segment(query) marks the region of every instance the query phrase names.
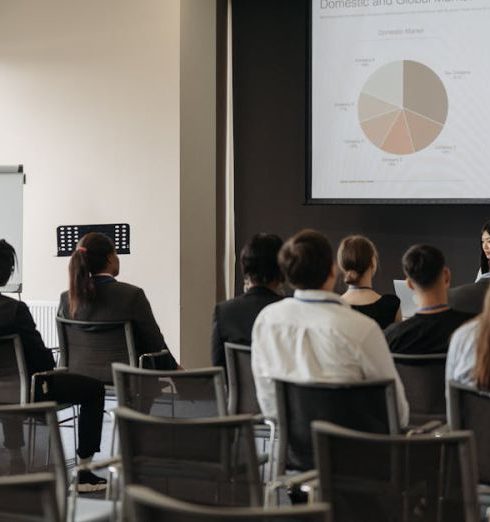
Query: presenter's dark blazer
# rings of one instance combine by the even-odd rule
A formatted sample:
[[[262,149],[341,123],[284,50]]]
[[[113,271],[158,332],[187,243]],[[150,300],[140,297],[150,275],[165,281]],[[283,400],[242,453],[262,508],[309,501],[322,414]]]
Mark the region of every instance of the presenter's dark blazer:
[[[448,297],[450,307],[456,310],[476,314],[481,313],[485,296],[490,284],[490,278],[483,278],[476,282],[460,286],[449,290]]]
[[[131,321],[133,329],[136,350],[138,355],[151,352],[157,352],[168,348],[154,316],[149,302],[142,289],[133,285],[117,281],[113,278],[108,276],[94,276],[96,288],[96,298],[93,303],[77,312],[75,319],[83,321]],[[61,296],[60,301],[59,315],[66,318],[70,318],[69,311],[68,292],[64,292]],[[169,370],[177,368],[177,363],[173,358]]]
[[[25,358],[28,371],[30,375],[36,372],[48,371],[54,369],[55,363],[51,350],[46,348],[39,332],[37,331],[35,323],[29,310],[26,304],[23,302],[0,294],[0,336],[18,334],[23,344]]]
[[[244,294],[232,299],[217,304],[214,311],[213,322],[212,345],[212,365],[226,368],[226,364],[224,347],[224,343],[227,342],[250,345],[253,325],[257,316],[264,307],[272,303],[279,301],[283,298],[266,287],[253,287]]]

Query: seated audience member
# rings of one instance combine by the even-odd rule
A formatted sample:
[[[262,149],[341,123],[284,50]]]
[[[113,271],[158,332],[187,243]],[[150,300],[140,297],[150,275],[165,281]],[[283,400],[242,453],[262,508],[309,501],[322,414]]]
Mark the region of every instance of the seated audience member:
[[[408,286],[415,291],[419,304],[419,308],[416,314],[403,322],[391,325],[384,331],[391,351],[396,353],[415,354],[446,353],[448,349],[451,334],[462,324],[471,319],[474,315],[450,309],[447,299],[447,292],[450,282],[450,271],[445,265],[445,260],[441,251],[434,247],[427,245],[414,245],[403,256],[402,263]]]
[[[69,267],[69,290],[61,295],[59,315],[65,318],[87,321],[131,321],[132,325],[136,350],[138,355],[151,352],[157,352],[168,348],[154,317],[149,303],[142,289],[127,283],[119,282],[115,279],[119,272],[119,260],[112,240],[104,234],[92,232],[82,237],[76,249],[71,256]],[[175,370],[178,366],[173,357],[170,357],[169,366],[162,369]]]
[[[277,256],[283,242],[277,235],[261,233],[254,236],[244,247],[241,252],[240,259],[241,268],[244,279],[244,293],[236,298],[225,301],[216,305],[213,318],[212,351],[212,365],[226,367],[224,343],[227,342],[250,345],[253,324],[260,311],[266,306],[283,298],[277,292],[283,280],[277,261]]]
[[[90,463],[95,452],[100,452],[100,446],[104,404],[104,385],[96,379],[66,372],[60,372],[44,377],[42,385],[36,391],[36,401],[55,401],[59,403],[80,404],[80,412],[78,421],[79,445],[77,452],[82,464]],[[0,294],[0,336],[18,334],[22,342],[27,369],[30,377],[35,373],[53,370],[55,365],[52,353],[45,346],[28,308],[25,303]],[[16,463],[17,472],[23,473],[26,469],[22,456],[21,449],[24,444],[22,425],[4,421],[4,445],[11,454],[12,462]],[[16,257],[13,247],[4,240],[0,240],[0,286],[6,285],[15,267]],[[79,476],[79,492],[86,492],[106,489],[106,480],[95,475],[89,471],[80,471]]]
[[[339,247],[337,255],[338,265],[343,275],[344,282],[348,285],[348,289],[341,297],[356,310],[374,319],[382,329],[397,321],[401,321],[400,300],[396,295],[390,294],[381,295],[373,290],[372,281],[378,266],[378,253],[374,244],[367,238],[357,235],[345,237]]]
[[[481,389],[490,390],[490,290],[488,290],[485,297],[483,311],[479,316],[472,321],[468,322],[456,330],[451,338],[446,365],[446,381],[453,380],[457,381],[463,384],[474,385]]]
[[[396,370],[382,331],[374,320],[352,309],[337,295],[332,292],[336,278],[332,250],[326,237],[317,231],[303,230],[288,240],[283,246],[279,254],[279,265],[289,284],[295,289],[294,296],[268,306],[259,315],[254,325],[252,336],[252,367],[260,406],[264,415],[275,416],[276,412],[275,395],[273,379],[281,379],[296,382],[357,382],[369,379],[395,379],[399,411],[402,425],[406,425],[408,420],[408,407],[403,387]]]

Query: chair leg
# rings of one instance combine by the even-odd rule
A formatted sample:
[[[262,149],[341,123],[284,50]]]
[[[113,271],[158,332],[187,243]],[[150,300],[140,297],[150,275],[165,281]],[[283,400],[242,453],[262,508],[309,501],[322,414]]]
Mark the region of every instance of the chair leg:
[[[269,440],[269,481],[273,481],[274,460],[275,446],[276,426],[274,422],[269,420],[265,420],[265,424],[269,426],[270,431]]]
[[[111,443],[110,454],[112,458],[115,455],[116,449],[116,434],[117,428],[116,419],[113,411],[110,411],[109,414],[111,418],[112,431],[111,436]],[[113,475],[117,476],[116,470],[114,473],[112,472],[109,473],[108,482],[106,492],[106,499],[109,500],[112,494],[113,480]]]
[[[72,405],[73,424],[73,428],[74,450],[74,459],[75,467],[78,463],[78,459],[77,448],[78,444],[77,435],[77,423],[79,416],[79,406],[77,405]]]
[[[33,450],[32,448],[34,444],[34,435],[33,433],[34,429],[32,424],[34,419],[30,418],[29,417],[28,424],[28,437],[27,458],[27,472],[30,472],[32,468],[33,458]]]

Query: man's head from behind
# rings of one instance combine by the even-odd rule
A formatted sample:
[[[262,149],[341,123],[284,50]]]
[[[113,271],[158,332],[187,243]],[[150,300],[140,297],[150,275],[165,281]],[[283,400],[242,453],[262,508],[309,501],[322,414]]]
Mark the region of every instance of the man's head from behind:
[[[403,270],[407,278],[409,287],[417,291],[426,292],[438,287],[448,287],[450,282],[450,270],[446,267],[444,256],[440,250],[432,246],[420,244],[410,247],[403,256],[402,261]]]
[[[277,259],[279,251],[283,243],[282,239],[278,236],[273,234],[260,233],[253,236],[249,242],[243,247],[240,257],[241,269],[245,280],[252,286],[266,286],[273,285],[283,282],[283,277],[279,268]]]
[[[321,233],[314,230],[305,229],[301,231],[286,241],[279,253],[279,265],[290,286],[299,289],[332,289],[335,281],[335,274],[332,249],[326,237]]]
[[[5,286],[10,278],[15,267],[16,261],[16,254],[14,248],[8,243],[4,239],[0,239],[0,287]]]

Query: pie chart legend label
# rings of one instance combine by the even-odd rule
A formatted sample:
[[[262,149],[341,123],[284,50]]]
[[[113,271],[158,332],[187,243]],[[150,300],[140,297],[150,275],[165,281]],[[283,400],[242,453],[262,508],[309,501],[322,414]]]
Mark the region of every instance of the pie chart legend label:
[[[448,98],[445,86],[437,74],[424,64],[415,61],[405,60],[388,63],[377,70],[367,80],[361,92],[358,103],[358,114],[360,125],[369,141],[378,148],[388,153],[398,155],[407,155],[415,153],[431,145],[441,132],[447,119],[448,111]]]

